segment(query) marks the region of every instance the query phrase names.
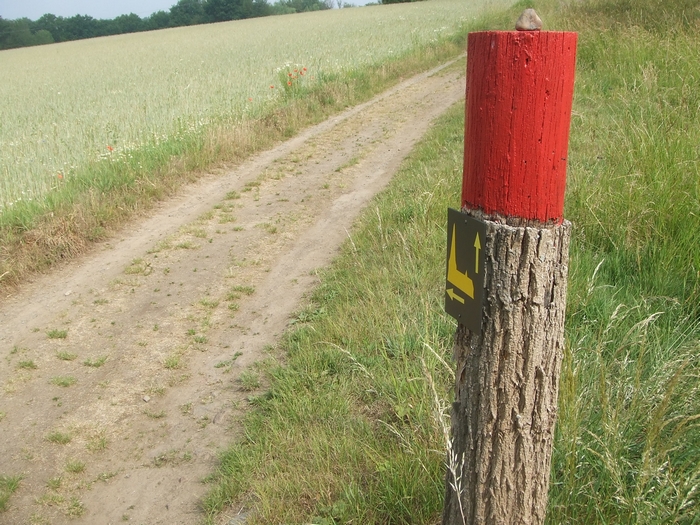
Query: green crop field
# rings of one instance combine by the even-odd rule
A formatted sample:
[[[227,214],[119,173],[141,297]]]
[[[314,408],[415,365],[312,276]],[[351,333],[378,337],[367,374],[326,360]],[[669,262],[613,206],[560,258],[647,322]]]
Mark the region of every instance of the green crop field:
[[[331,76],[384,62],[418,47],[454,34],[483,9],[482,2],[467,3],[461,0],[435,0],[408,4],[325,11],[180,28],[0,52],[0,116],[0,212],[25,200],[40,200],[70,177],[78,176],[85,165],[99,161],[110,162],[181,135],[195,133],[223,119],[243,120],[259,114],[286,94],[296,68],[302,74],[293,83],[309,88]]]

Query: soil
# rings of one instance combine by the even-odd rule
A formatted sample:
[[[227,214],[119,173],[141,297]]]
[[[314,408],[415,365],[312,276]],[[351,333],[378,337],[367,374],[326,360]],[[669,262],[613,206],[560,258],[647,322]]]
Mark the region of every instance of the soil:
[[[409,79],[379,96],[330,119],[224,173],[208,175],[85,256],[39,277],[0,303],[0,475],[21,475],[23,479],[0,518],[1,524],[197,524],[204,518],[199,503],[210,488],[203,480],[217,468],[218,453],[240,434],[240,421],[252,397],[263,391],[255,364],[273,355],[278,341],[318,281],[317,271],[330,263],[362,208],[383,188],[435,118],[465,95],[463,71],[458,62]],[[243,523],[237,509],[227,509],[218,518],[219,523]]]

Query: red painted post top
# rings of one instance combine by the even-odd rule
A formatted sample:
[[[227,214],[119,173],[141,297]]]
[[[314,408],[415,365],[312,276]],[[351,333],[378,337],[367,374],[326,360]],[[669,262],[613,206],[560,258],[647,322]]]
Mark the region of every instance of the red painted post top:
[[[577,34],[569,32],[527,31],[488,32],[469,33],[468,46],[465,140],[462,206],[492,214],[548,222],[562,222],[563,214],[570,121],[573,95]]]

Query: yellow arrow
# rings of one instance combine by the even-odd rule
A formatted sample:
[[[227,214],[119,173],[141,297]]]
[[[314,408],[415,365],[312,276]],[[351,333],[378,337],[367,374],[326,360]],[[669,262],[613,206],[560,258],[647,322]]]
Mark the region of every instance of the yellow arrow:
[[[478,232],[477,231],[474,245],[476,253],[475,266],[475,273],[479,274],[479,252],[481,248],[480,237]]]
[[[448,288],[450,289],[447,289],[447,293],[452,300],[456,300],[463,304],[465,303],[465,299],[456,294],[452,288]]]
[[[457,287],[461,291],[473,299],[475,298],[473,281],[467,274],[459,271],[457,267],[456,256],[456,225],[453,224],[453,228],[450,251],[448,262],[447,280]]]

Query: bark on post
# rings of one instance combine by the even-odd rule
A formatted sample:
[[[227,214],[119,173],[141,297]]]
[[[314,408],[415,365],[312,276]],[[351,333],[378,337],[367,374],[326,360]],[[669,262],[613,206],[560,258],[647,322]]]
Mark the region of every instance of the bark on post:
[[[534,32],[483,32],[468,35],[467,97],[462,211],[486,222],[484,301],[480,335],[458,326],[454,349],[457,367],[455,400],[452,413],[452,436],[443,525],[502,524],[541,524],[545,515],[563,343],[570,226],[563,218],[566,161],[575,63],[576,33]]]

